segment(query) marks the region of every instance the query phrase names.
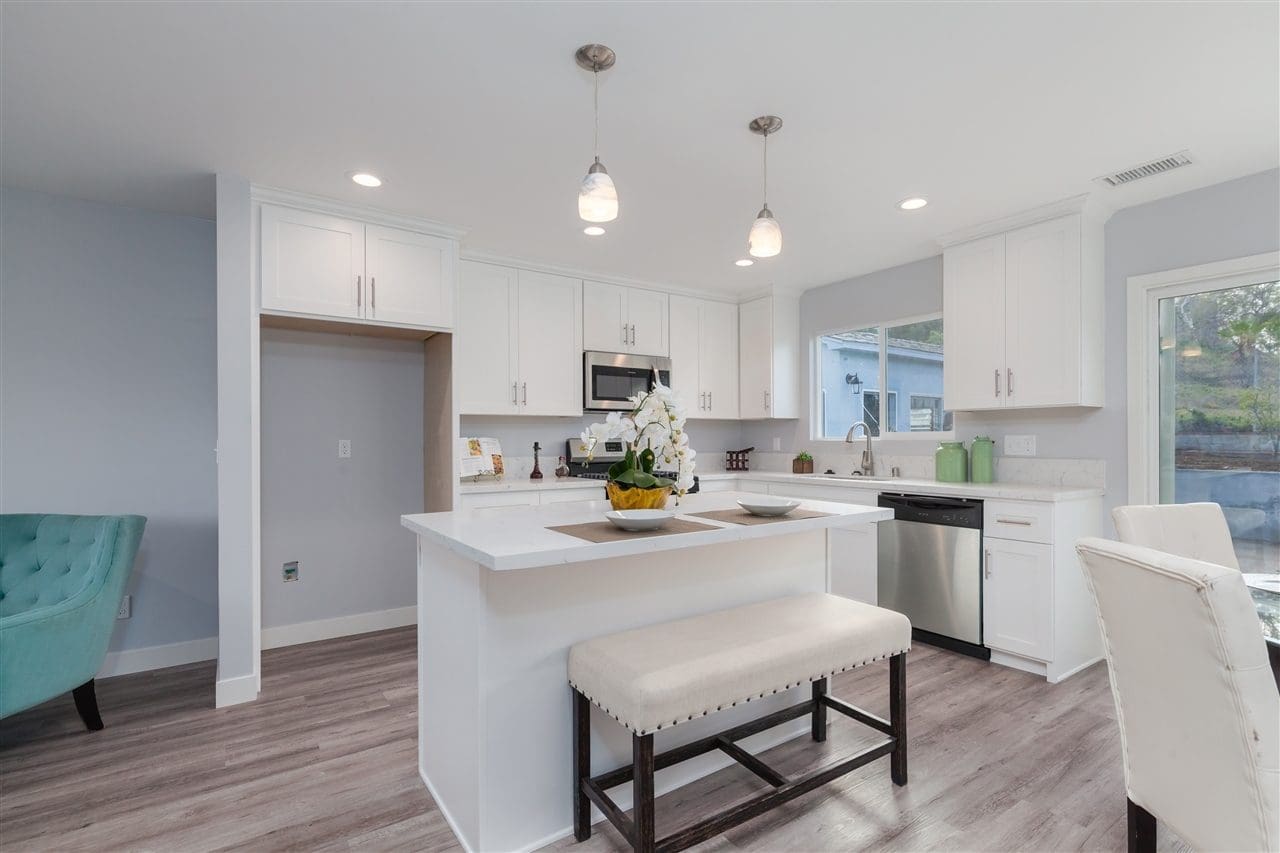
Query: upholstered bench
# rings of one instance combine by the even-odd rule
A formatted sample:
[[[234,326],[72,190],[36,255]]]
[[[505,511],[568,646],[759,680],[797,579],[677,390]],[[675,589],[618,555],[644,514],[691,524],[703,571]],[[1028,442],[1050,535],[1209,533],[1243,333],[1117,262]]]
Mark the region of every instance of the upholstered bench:
[[[912,635],[909,620],[899,613],[828,594],[812,594],[774,600],[596,638],[571,647],[568,678],[573,691],[574,836],[581,842],[591,836],[590,803],[594,802],[637,851],[675,851],[694,845],[881,757],[891,755],[891,780],[899,786],[907,783],[905,659]],[[771,785],[770,789],[662,839],[655,837],[653,772],[717,749],[723,751]],[[801,778],[789,779],[737,745],[736,741],[808,714],[814,741],[826,740],[826,710],[832,709],[888,735],[883,742]],[[656,755],[653,744],[653,733],[742,703],[757,700],[806,683],[812,684],[810,700]],[[889,658],[890,720],[886,720],[827,695],[828,677],[883,658]],[[591,775],[589,705],[596,705],[632,732],[633,763],[596,777]],[[605,790],[632,781],[634,805],[630,818],[610,799]]]

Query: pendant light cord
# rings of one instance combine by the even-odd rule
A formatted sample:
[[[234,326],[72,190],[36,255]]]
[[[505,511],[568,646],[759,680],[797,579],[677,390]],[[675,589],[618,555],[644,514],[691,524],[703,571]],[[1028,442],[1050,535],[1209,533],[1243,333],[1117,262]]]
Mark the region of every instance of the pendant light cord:
[[[763,133],[763,184],[762,188],[763,206],[767,210],[767,180],[768,176],[767,165],[767,148],[768,130]]]
[[[599,70],[597,69],[593,72],[594,88],[593,100],[594,122],[594,129],[593,150],[595,161],[599,163],[598,148],[599,125],[598,90]]]

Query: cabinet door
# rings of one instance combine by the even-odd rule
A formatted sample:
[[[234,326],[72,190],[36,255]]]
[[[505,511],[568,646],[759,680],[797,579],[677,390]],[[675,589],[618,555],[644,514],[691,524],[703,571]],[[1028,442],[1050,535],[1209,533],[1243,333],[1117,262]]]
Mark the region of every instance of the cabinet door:
[[[699,349],[700,386],[707,396],[707,412],[710,417],[722,419],[735,419],[739,417],[738,336],[738,311],[735,305],[704,300],[700,305],[698,345]],[[674,354],[678,339],[675,332],[673,309],[672,348]]]
[[[983,610],[984,644],[991,648],[1043,661],[1052,660],[1052,547],[1046,544],[984,538],[984,563]]]
[[[669,338],[668,334],[669,312],[668,294],[628,287],[626,291],[626,321],[630,326],[630,351],[644,355],[669,356]]]
[[[946,343],[944,366],[944,405],[951,410],[976,410],[998,408],[1005,405],[1005,294],[1004,235],[998,235],[947,249],[944,253],[944,286],[943,290]]]
[[[626,288],[587,280],[583,285],[583,317],[582,340],[584,349],[589,351],[624,352],[629,350],[629,324],[625,315]]]
[[[704,418],[709,416],[704,388],[701,383],[700,350],[700,311],[702,300],[673,294],[669,301],[670,317],[670,355],[672,362],[672,374],[671,381],[673,390],[684,405],[688,418]]]
[[[1080,376],[1081,354],[1081,217],[1071,216],[1015,230],[1005,236],[1006,278],[1006,405],[1024,407],[1080,404],[1081,400]]]
[[[367,297],[365,318],[390,323],[448,329],[453,327],[454,240],[369,224],[366,228],[366,251]]]
[[[829,584],[831,593],[873,605],[877,604],[878,545],[876,524],[870,523],[850,528],[832,529],[828,530]]]
[[[514,414],[518,411],[517,364],[517,271],[511,268],[463,260],[460,265],[459,304],[454,346],[454,373],[459,411],[463,415],[486,414]]]
[[[582,284],[579,279],[522,270],[518,274],[518,377],[520,385],[520,410],[523,414],[557,416],[581,416],[583,408],[582,389]]]
[[[260,215],[260,269],[259,271],[262,309],[298,312],[331,317],[358,318],[362,316],[361,292],[365,265],[365,226],[361,223],[320,214],[263,204]]]
[[[739,409],[742,419],[759,419],[769,417],[769,397],[772,391],[772,350],[771,307],[769,299],[765,298],[739,305],[739,352],[740,388]]]

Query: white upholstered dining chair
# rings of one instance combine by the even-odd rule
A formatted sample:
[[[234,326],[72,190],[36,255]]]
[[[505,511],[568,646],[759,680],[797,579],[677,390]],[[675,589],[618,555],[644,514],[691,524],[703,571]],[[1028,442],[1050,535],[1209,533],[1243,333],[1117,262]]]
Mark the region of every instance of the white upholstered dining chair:
[[[1128,806],[1130,851],[1154,851],[1157,817],[1195,849],[1222,851],[1280,850],[1280,697],[1273,681],[1253,604],[1237,569],[1124,543],[1088,537],[1077,544],[1077,552],[1097,606],[1121,738]]]
[[[1217,503],[1189,503],[1185,504],[1139,505],[1119,507],[1113,510],[1113,518],[1120,541],[1192,559],[1216,564],[1240,570],[1231,535],[1223,510]]]

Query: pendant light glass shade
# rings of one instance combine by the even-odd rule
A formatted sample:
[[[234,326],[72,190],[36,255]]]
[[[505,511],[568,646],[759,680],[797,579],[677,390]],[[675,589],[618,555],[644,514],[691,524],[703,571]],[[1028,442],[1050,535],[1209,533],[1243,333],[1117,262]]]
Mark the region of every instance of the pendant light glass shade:
[[[748,239],[748,246],[749,254],[758,258],[774,257],[780,253],[782,246],[782,234],[780,225],[766,206],[760,212],[750,228]]]
[[[578,200],[579,216],[583,221],[597,223],[610,222],[617,219],[619,207],[615,185],[601,163],[597,160],[592,166],[580,185]]]

